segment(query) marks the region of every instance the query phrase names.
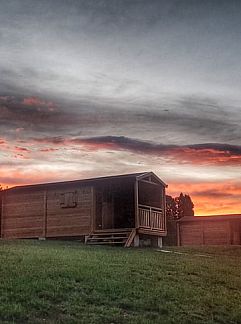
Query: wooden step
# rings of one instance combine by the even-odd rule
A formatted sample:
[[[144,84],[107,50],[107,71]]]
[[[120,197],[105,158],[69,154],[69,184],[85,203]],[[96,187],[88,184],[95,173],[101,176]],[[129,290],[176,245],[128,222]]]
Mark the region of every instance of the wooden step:
[[[111,229],[107,229],[95,230],[94,233],[109,233],[124,232],[131,232],[132,230],[132,228],[113,228]]]
[[[102,244],[111,245],[120,244],[124,245],[125,243],[125,241],[117,242],[119,241],[115,242],[97,242],[99,243],[91,242],[86,243],[89,245],[104,245]]]
[[[112,234],[99,235],[93,234],[90,236],[98,238],[107,237],[127,237],[131,234],[129,233],[124,234],[126,233],[121,233],[119,234],[114,234],[116,235]]]
[[[111,240],[116,241],[121,240],[125,240],[129,237],[123,236],[119,237],[97,237],[99,238],[95,237],[89,237],[89,241],[104,241]]]
[[[100,232],[101,231],[91,233],[90,235],[86,237],[85,243],[91,245],[103,245],[101,244],[110,245],[115,245],[117,244],[125,246],[129,238],[129,242],[131,233],[133,238],[133,231],[132,231],[128,229],[122,229],[114,230],[112,229],[108,231],[107,230]],[[126,245],[130,247],[130,244]]]
[[[111,232],[107,233],[107,232],[102,233],[96,232],[98,233],[94,232],[91,234],[97,236],[99,237],[102,236],[107,236],[111,235],[115,236],[122,235],[126,235],[126,236],[130,234],[131,231],[127,231],[129,232]]]

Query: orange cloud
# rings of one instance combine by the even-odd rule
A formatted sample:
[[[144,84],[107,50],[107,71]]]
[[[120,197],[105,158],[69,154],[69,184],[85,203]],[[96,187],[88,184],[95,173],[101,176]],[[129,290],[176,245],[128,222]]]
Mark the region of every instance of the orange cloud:
[[[222,166],[227,165],[237,165],[241,166],[241,152],[236,153],[231,150],[227,145],[227,149],[213,148],[199,148],[198,146],[193,148],[191,147],[180,147],[172,149],[168,153],[169,157],[173,160],[179,161],[182,163],[197,165],[218,165]]]
[[[21,185],[26,185],[40,183],[46,183],[50,182],[61,181],[62,177],[66,179],[68,179],[69,175],[65,171],[61,172],[61,177],[58,171],[40,171],[36,169],[19,170],[14,170],[7,168],[1,168],[0,173],[0,183],[4,188],[9,187],[11,187]]]
[[[178,146],[171,145],[155,144],[127,139],[123,141],[119,140],[122,138],[116,138],[103,140],[103,137],[100,141],[98,138],[96,142],[94,139],[72,139],[71,143],[81,144],[86,149],[95,151],[100,150],[123,150],[146,154],[150,155],[161,156],[172,162],[183,164],[197,165],[224,166],[226,165],[241,166],[241,147],[224,144],[219,144],[213,143]]]
[[[15,151],[20,152],[25,152],[29,153],[32,152],[28,149],[24,147],[15,146]]]
[[[168,194],[175,196],[179,195],[180,192],[189,193],[195,205],[195,215],[207,215],[218,214],[241,213],[241,183],[233,181],[226,181],[224,182],[216,182],[188,183],[174,183],[176,182],[169,183]]]
[[[70,138],[56,137],[34,138],[34,142],[64,146],[71,144],[77,146],[79,146],[83,149],[91,151],[107,150],[122,151],[127,151],[140,154],[159,156],[165,158],[167,161],[182,164],[199,165],[222,166],[228,165],[235,166],[241,166],[241,146],[215,143],[210,143],[186,145],[169,145],[143,141],[121,136],[102,136],[104,137],[82,138]]]
[[[35,97],[26,97],[28,98],[24,98],[22,102],[24,105],[31,106],[43,107],[47,107],[49,111],[55,111],[57,106],[52,102],[50,101],[43,100],[39,98]]]

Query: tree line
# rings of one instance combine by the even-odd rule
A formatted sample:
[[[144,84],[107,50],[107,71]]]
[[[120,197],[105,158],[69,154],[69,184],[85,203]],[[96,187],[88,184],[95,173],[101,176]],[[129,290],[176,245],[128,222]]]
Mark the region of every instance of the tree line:
[[[192,201],[190,196],[186,194],[180,193],[181,194],[177,197],[173,197],[168,195],[166,197],[166,211],[167,219],[170,220],[176,220],[181,218],[184,216],[194,216],[194,205]]]

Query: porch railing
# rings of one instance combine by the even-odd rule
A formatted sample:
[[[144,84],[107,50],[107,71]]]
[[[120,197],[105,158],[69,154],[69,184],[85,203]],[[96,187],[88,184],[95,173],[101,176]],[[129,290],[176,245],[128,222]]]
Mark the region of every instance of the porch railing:
[[[139,226],[141,228],[153,230],[166,231],[166,226],[163,211],[161,208],[158,208],[144,205],[140,205],[138,206]]]

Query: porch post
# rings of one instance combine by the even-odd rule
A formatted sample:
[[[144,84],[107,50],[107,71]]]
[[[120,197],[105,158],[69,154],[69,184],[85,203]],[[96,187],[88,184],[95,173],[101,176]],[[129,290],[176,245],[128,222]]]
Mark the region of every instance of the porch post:
[[[163,189],[163,211],[164,223],[165,231],[167,231],[167,224],[166,209],[166,190],[164,186]]]
[[[139,219],[138,204],[139,204],[138,199],[138,180],[135,181],[134,193],[135,197],[134,196],[135,204],[135,228],[139,228]]]
[[[158,248],[162,248],[163,244],[163,242],[162,237],[158,237],[157,240],[157,246]]]
[[[151,246],[154,247],[158,248],[162,248],[163,244],[162,237],[160,236],[152,236],[151,239]]]
[[[137,233],[134,238],[134,247],[139,247],[140,243],[139,236]]]

